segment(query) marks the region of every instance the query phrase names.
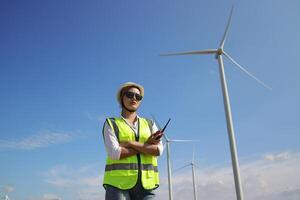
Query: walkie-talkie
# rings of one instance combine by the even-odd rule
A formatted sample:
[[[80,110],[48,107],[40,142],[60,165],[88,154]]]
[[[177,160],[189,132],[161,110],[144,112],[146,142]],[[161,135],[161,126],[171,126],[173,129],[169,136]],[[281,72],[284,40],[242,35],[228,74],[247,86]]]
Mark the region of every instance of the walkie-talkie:
[[[163,133],[166,128],[168,125],[171,119],[170,117],[167,122],[163,128],[164,129],[159,130]],[[162,136],[161,134],[161,136],[154,138],[157,140],[159,140]]]

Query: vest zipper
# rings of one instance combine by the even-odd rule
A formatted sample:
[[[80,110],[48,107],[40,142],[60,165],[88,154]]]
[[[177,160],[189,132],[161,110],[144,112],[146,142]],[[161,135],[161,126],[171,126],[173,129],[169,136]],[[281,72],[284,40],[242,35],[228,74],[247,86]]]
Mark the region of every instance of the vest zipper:
[[[141,159],[140,154],[137,154],[138,168],[138,181],[141,180]],[[140,132],[140,120],[138,117],[138,127],[137,134],[135,134],[135,139],[138,143],[139,142]],[[128,125],[133,131],[134,132],[135,132],[133,128],[132,127]],[[126,120],[123,118],[122,118],[126,124],[127,124]]]

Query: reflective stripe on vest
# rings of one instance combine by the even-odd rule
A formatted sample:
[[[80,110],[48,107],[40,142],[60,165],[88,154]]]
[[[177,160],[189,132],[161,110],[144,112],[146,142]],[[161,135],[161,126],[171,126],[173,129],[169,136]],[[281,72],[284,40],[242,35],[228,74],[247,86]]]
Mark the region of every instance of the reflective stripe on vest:
[[[135,186],[138,180],[138,170],[141,170],[141,180],[142,184],[145,189],[153,189],[159,186],[159,178],[157,164],[157,157],[143,154],[140,154],[117,160],[113,160],[108,156],[107,158],[104,176],[103,185],[110,185],[124,190],[132,188]],[[130,141],[136,141],[136,139],[141,143],[145,143],[151,134],[152,123],[149,123],[152,121],[142,118],[138,118],[138,126],[139,124],[138,133],[138,138],[136,138],[135,133],[123,118],[108,118],[107,122],[116,135],[120,143]],[[137,159],[139,155],[140,159]]]
[[[114,164],[106,165],[105,170],[105,171],[120,170],[138,170],[138,164],[136,163],[120,163],[118,164]],[[153,166],[152,164],[141,164],[140,167],[141,165],[141,170],[145,170],[146,171],[151,170],[157,172],[158,172],[158,170],[157,166]]]

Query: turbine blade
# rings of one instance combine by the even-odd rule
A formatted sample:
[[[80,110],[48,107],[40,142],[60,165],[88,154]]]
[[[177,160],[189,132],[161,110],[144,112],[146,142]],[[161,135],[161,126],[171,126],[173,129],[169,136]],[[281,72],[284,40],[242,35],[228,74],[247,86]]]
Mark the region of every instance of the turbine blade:
[[[161,130],[161,127],[157,121],[153,114],[151,114],[151,116],[158,129]],[[164,132],[163,137],[168,143],[169,139],[165,133]]]
[[[232,4],[232,6],[229,18],[228,19],[228,20],[224,34],[220,44],[220,48],[223,49],[227,36],[229,27],[231,22],[232,15],[233,13],[234,7]]]
[[[193,164],[196,169],[200,169],[198,165],[194,164]]]
[[[200,142],[200,140],[188,140],[174,139],[170,139],[169,142]]]
[[[186,165],[185,165],[181,167],[174,170],[173,169],[173,173],[174,173],[189,166],[192,164],[188,164]]]
[[[168,142],[164,142],[163,145],[163,149],[167,148],[166,147],[166,143]]]
[[[151,116],[153,120],[158,128],[158,129],[162,129],[161,128],[154,115],[152,113]]]
[[[228,53],[224,52],[223,52],[225,56],[235,64],[238,68],[244,72],[249,76],[255,80],[259,83],[266,88],[270,90],[271,90],[273,89],[262,81],[257,78],[252,74],[244,68],[233,59]]]
[[[167,142],[169,142],[169,139],[165,133],[164,132],[163,137]]]
[[[204,50],[199,50],[195,51],[183,52],[167,53],[160,54],[160,56],[167,56],[182,55],[190,55],[205,54],[213,54],[217,53],[217,49],[208,49]]]

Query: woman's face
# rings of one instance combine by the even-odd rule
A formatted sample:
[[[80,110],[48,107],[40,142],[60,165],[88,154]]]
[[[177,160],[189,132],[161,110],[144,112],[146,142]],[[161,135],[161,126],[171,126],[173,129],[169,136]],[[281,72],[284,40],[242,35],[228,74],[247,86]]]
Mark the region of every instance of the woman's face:
[[[127,110],[131,112],[135,112],[139,107],[141,102],[141,97],[139,89],[135,88],[136,87],[132,87],[128,89],[123,93],[123,95],[122,99],[123,105],[126,109]]]

